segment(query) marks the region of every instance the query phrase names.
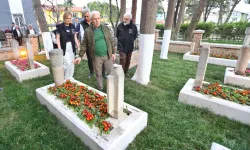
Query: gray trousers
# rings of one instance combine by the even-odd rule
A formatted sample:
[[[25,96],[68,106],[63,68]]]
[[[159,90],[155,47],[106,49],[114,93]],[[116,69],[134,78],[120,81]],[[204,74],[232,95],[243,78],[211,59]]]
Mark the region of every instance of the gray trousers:
[[[109,75],[110,75],[111,71],[113,67],[113,63],[111,59],[108,58],[108,56],[95,56],[93,63],[94,63],[94,67],[96,75],[98,89],[101,90],[103,90],[103,79],[102,72],[103,66],[104,66],[106,74]]]

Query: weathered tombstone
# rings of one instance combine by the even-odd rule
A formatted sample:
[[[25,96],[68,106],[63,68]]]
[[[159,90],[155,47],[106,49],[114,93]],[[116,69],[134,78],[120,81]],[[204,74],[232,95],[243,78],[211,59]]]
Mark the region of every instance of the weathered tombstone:
[[[199,51],[201,44],[202,36],[205,31],[203,30],[194,30],[193,33],[193,38],[192,42],[195,43],[194,50],[193,48],[194,52],[199,52]]]
[[[19,59],[20,57],[19,44],[17,40],[13,39],[12,38],[11,45],[13,50],[14,58],[15,59]]]
[[[50,51],[49,52],[50,61],[52,69],[52,70],[54,81],[56,86],[62,85],[64,82],[64,75],[63,58],[63,51],[60,49],[54,49]]]
[[[213,142],[210,150],[231,150],[229,148],[225,147],[214,142]]]
[[[49,57],[49,51],[53,50],[53,46],[52,39],[50,33],[51,32],[43,32],[42,35],[44,47],[44,51],[45,49],[47,59],[51,59]]]
[[[113,64],[113,68],[111,73],[108,77],[107,75],[107,89],[108,107],[108,113],[113,117],[117,119],[119,119],[123,117],[125,115],[123,111],[124,95],[124,73],[121,65]]]
[[[245,34],[246,34],[244,40],[243,45],[241,49],[239,58],[238,59],[235,71],[238,75],[239,74],[244,75],[245,73],[245,71],[248,65],[248,62],[250,58],[250,27],[248,27],[247,29],[246,27]]]
[[[200,53],[198,65],[195,79],[194,86],[195,87],[202,87],[202,84],[204,79],[207,66],[208,59],[210,52],[210,45],[203,45],[203,46],[200,51]]]
[[[32,49],[32,46],[28,39],[26,39],[26,43],[27,55],[27,59],[29,63],[31,69],[35,69],[34,64],[34,57]]]

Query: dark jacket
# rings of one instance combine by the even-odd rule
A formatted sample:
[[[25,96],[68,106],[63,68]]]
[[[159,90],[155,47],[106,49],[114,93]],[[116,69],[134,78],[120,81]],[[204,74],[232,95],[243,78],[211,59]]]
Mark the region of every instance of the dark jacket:
[[[134,45],[134,41],[137,37],[138,35],[138,31],[136,25],[133,24],[131,20],[130,24],[129,24],[125,26],[123,22],[118,25],[117,30],[117,35],[116,35],[118,40],[117,45],[117,49],[120,51],[122,51],[126,53],[131,52],[133,51]]]
[[[82,25],[82,26],[84,30],[85,31],[90,25],[84,20],[79,23]],[[80,30],[80,24],[79,26],[79,32]]]
[[[85,53],[87,49],[88,49],[90,56],[92,59],[93,61],[95,57],[95,42],[94,33],[94,29],[93,25],[89,25],[91,26],[85,30],[84,35],[84,40],[82,41],[80,50],[79,55],[81,58]],[[110,60],[115,52],[115,46],[114,41],[111,35],[110,30],[107,26],[101,24],[100,27],[101,27],[104,34],[105,39],[107,44],[108,52],[108,56]]]
[[[63,51],[63,55],[65,55],[66,48],[67,38],[67,34],[66,30],[65,25],[64,23],[60,24],[57,27],[57,32],[55,33],[60,34],[60,41],[61,47]],[[75,39],[74,40],[75,30],[75,26],[73,24],[69,24],[71,35],[71,36],[70,40],[72,44],[73,51],[76,55]]]
[[[16,38],[18,37],[17,29],[13,30],[13,37]],[[21,38],[23,36],[20,30],[18,29],[20,33],[21,37],[20,35]]]

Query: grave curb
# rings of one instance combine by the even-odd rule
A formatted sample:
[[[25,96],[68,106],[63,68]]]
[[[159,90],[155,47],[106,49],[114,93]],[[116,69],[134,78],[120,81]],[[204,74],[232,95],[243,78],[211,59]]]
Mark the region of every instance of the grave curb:
[[[219,65],[223,66],[236,67],[237,61],[238,60],[232,60],[228,59],[218,58],[209,57],[208,60],[208,64],[212,64]],[[194,61],[198,62],[199,60],[199,56],[197,55],[193,55],[189,54],[192,52],[188,52],[184,54],[183,57],[184,60]],[[248,67],[250,67],[250,62],[248,62]]]
[[[83,121],[79,119],[75,112],[64,105],[62,101],[56,98],[56,96],[47,93],[47,88],[55,84],[51,84],[46,86],[36,89],[36,93],[37,97],[41,104],[46,106],[50,111],[52,113],[71,131],[78,137],[90,148],[94,150],[120,150],[124,149],[133,141],[137,134],[138,134],[147,126],[147,122],[148,114],[141,110],[128,104],[124,103],[124,108],[126,108],[132,112],[130,115],[123,120],[119,121],[118,126],[114,127],[110,134],[104,134],[101,136],[99,132],[99,129],[95,127],[91,128]],[[89,90],[90,89],[97,92],[101,95],[107,95],[99,91],[88,86]],[[112,125],[116,123],[117,125],[117,120],[109,118],[108,119]],[[87,86],[87,85],[75,80],[79,85]]]
[[[250,78],[248,77],[246,77],[238,75],[235,74],[234,71],[235,68],[233,68],[227,67],[225,73],[224,80],[224,84],[230,84],[240,86],[246,88],[250,88]]]
[[[50,74],[50,71],[48,67],[38,62],[34,61],[34,63],[37,63],[40,67],[41,68],[37,68],[32,70],[23,71],[19,70],[16,66],[12,65],[10,61],[6,61],[5,64],[5,66],[14,77],[20,82],[22,82],[24,80],[28,80],[34,78],[40,77]]]
[[[223,99],[207,95],[202,94],[192,90],[194,82],[194,79],[189,79],[185,85],[180,92],[178,100],[179,102],[195,106],[201,108],[205,108],[214,113],[218,115],[225,116],[230,119],[238,121],[244,124],[246,124],[250,125],[250,107],[235,103],[227,100],[223,100]]]

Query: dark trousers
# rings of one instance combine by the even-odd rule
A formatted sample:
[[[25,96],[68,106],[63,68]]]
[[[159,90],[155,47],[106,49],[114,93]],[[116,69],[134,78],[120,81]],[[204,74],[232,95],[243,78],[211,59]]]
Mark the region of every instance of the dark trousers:
[[[131,58],[132,54],[132,52],[124,53],[126,52],[120,51],[119,50],[120,60],[120,66],[121,64],[125,74],[126,72],[127,74],[128,69],[130,65]]]
[[[22,44],[22,37],[15,37],[15,38],[18,42],[20,47]]]
[[[89,70],[91,74],[94,73],[93,62],[93,61],[90,55],[88,50],[87,49],[86,53],[88,61],[88,64]]]

